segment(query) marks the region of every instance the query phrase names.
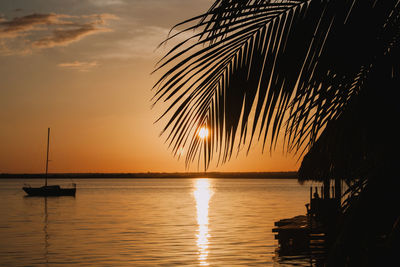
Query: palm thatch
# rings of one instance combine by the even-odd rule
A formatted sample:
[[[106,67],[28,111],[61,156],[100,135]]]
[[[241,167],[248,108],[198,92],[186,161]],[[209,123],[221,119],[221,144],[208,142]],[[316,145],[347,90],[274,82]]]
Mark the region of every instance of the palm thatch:
[[[396,131],[388,130],[393,121],[397,120],[399,115],[398,92],[400,70],[398,48],[392,50],[371,69],[362,91],[351,99],[337,120],[329,122],[326,128],[304,157],[299,172],[299,181],[307,180],[322,181],[328,179],[341,178],[349,183],[353,180],[363,179],[374,170],[378,169],[390,158],[396,157],[398,141]]]

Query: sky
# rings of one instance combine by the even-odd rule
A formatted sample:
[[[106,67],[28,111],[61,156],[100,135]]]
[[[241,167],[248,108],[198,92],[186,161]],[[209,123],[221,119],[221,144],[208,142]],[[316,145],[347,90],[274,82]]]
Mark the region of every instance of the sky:
[[[179,172],[200,170],[195,163],[187,170],[183,159],[174,158],[160,133],[163,125],[155,122],[163,109],[162,105],[151,109],[152,88],[161,73],[151,74],[157,62],[168,50],[168,46],[157,49],[158,44],[164,40],[173,25],[207,10],[213,1],[205,0],[1,0],[0,8],[0,173],[35,173],[44,171],[46,154],[47,128],[51,128],[49,172]],[[245,149],[222,166],[211,163],[210,171],[294,171],[299,167],[298,155],[287,155],[278,149],[271,153],[267,150],[262,154],[261,144],[255,144],[247,156]]]

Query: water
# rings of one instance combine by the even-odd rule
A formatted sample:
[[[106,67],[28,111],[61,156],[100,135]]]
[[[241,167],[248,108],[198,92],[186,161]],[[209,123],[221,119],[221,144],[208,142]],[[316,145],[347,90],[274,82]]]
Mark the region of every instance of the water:
[[[271,231],[275,221],[305,213],[305,204],[309,199],[309,185],[300,186],[296,180],[260,179],[84,179],[74,180],[77,184],[77,197],[25,197],[21,187],[25,181],[33,186],[41,184],[41,180],[16,180],[0,180],[0,266],[56,266],[60,265],[99,266],[295,266],[310,266],[309,260],[280,258],[276,256],[277,243]],[[71,180],[50,180],[50,184],[67,185]]]

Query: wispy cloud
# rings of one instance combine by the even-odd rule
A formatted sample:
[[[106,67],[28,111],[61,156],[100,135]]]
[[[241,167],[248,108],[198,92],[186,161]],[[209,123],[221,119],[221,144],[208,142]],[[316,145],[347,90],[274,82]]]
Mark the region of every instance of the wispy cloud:
[[[65,46],[80,40],[86,36],[101,32],[111,31],[107,26],[107,22],[112,19],[117,19],[117,17],[111,14],[96,14],[77,16],[51,13],[47,14],[34,14],[26,15],[21,17],[17,17],[8,20],[4,18],[0,20],[0,40],[3,40],[3,44],[7,45],[19,41],[19,46],[25,46],[24,50],[34,48],[47,48],[57,46]]]
[[[34,29],[37,30],[41,28],[34,28],[39,25],[54,24],[55,14],[33,14],[22,17],[18,17],[8,20],[3,19],[0,23],[0,38],[14,38]]]
[[[161,57],[165,52],[165,45],[158,49],[157,50],[157,46],[167,37],[170,30],[168,28],[164,28],[156,26],[146,26],[144,27],[137,27],[129,31],[128,38],[122,38],[117,40],[113,43],[113,47],[107,50],[101,55],[98,57],[107,58],[127,59],[134,58],[148,58]],[[184,39],[189,37],[189,34],[182,34],[167,44],[169,45],[174,44],[180,41],[183,41]],[[172,34],[177,33],[174,30]]]
[[[126,3],[122,0],[90,0],[90,1],[93,5],[102,6],[119,5],[124,4]]]
[[[98,64],[96,61],[88,62],[75,61],[73,62],[62,63],[58,64],[58,67],[66,69],[82,71],[83,72],[89,71],[91,69],[98,66]]]
[[[54,30],[51,35],[46,36],[32,43],[32,47],[43,48],[47,48],[57,46],[65,46],[71,43],[79,40],[86,36],[99,32],[109,31],[109,29],[97,28],[91,24],[86,24],[79,27],[80,28],[68,29],[64,29]]]

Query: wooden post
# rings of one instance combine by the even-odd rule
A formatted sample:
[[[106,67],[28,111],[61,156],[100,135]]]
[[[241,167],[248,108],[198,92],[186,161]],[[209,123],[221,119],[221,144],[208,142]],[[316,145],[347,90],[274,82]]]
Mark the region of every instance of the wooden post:
[[[341,204],[341,198],[342,192],[341,183],[341,179],[336,177],[335,180],[335,199],[339,202],[337,203]]]
[[[323,194],[324,198],[323,196],[324,199],[329,199],[330,197],[330,180],[331,179],[327,178],[324,180],[323,187],[324,189]]]

